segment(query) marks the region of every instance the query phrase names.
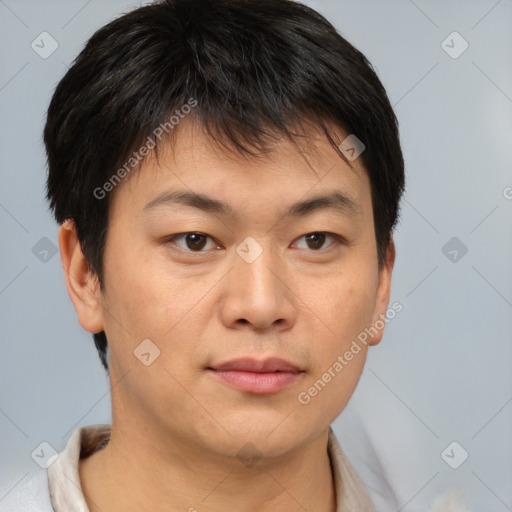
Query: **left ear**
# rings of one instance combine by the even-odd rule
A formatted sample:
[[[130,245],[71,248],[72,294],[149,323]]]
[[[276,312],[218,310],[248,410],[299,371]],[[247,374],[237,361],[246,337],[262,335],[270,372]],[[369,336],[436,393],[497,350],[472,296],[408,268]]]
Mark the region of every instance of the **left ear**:
[[[391,280],[395,257],[395,244],[392,236],[386,251],[386,256],[379,273],[379,278],[376,301],[374,312],[371,325],[369,329],[371,333],[368,339],[368,344],[372,346],[377,345],[381,340],[383,335],[385,322],[386,313],[389,303],[391,287]],[[378,332],[375,334],[375,329]]]

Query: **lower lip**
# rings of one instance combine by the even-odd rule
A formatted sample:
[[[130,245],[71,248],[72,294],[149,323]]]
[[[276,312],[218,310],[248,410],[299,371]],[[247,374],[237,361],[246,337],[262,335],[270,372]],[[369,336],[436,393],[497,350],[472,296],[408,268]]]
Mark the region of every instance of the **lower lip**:
[[[263,394],[274,393],[291,386],[301,378],[303,372],[296,373],[292,372],[275,372],[263,373],[243,371],[221,371],[209,369],[209,371],[225,382],[241,390],[246,392]]]

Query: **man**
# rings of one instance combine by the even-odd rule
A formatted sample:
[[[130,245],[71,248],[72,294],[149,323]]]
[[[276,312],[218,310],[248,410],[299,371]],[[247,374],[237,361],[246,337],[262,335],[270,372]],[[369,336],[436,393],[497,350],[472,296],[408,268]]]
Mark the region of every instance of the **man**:
[[[115,20],[95,33],[56,89],[50,105],[44,136],[49,163],[48,198],[60,227],[59,242],[67,289],[82,327],[91,333],[111,382],[113,423],[78,428],[58,457],[49,463],[47,479],[32,482],[12,498],[13,510],[150,511],[339,512],[375,510],[361,481],[350,466],[330,426],[348,403],[363,369],[368,348],[381,340],[388,312],[395,251],[392,237],[404,184],[404,169],[396,119],[382,85],[366,59],[314,10],[288,0],[168,0],[141,7]]]

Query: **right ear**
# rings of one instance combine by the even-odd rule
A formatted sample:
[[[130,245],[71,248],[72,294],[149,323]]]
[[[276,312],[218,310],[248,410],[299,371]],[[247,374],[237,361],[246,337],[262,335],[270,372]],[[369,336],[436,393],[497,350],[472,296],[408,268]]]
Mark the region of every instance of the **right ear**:
[[[86,260],[82,252],[78,239],[75,225],[72,220],[66,220],[59,229],[59,246],[67,290],[76,311],[80,325],[88,332],[95,333],[103,331],[103,310],[101,306],[101,292],[97,275],[90,271]]]

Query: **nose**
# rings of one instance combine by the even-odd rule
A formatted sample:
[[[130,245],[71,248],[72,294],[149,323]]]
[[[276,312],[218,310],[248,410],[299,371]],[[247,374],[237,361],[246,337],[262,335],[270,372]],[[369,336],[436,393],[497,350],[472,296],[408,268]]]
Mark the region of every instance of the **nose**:
[[[255,261],[249,262],[235,254],[233,268],[223,282],[223,297],[221,303],[221,312],[222,322],[229,328],[242,328],[263,330],[272,328],[282,330],[291,328],[296,318],[296,308],[294,302],[293,283],[289,282],[291,278],[286,272],[278,255],[273,253],[270,249],[265,249]]]

